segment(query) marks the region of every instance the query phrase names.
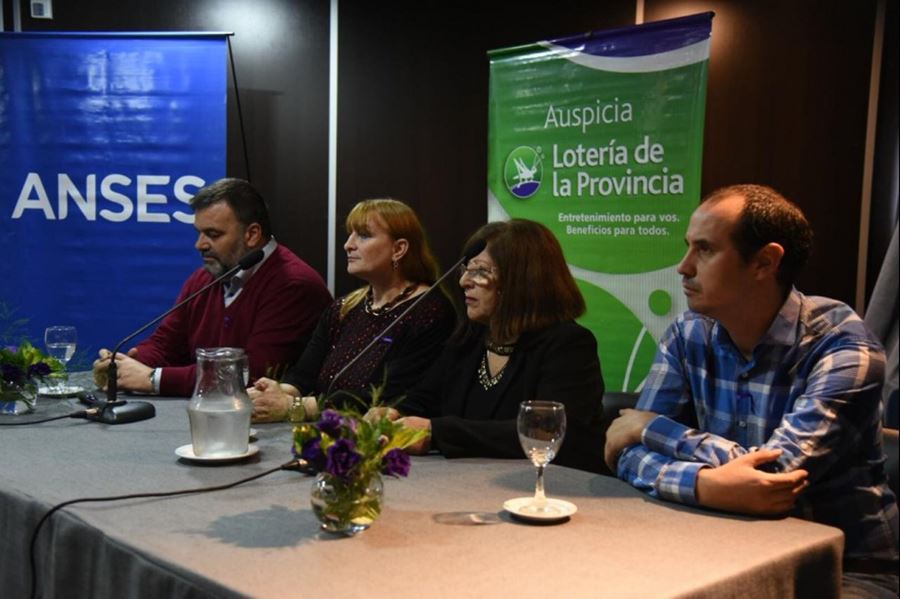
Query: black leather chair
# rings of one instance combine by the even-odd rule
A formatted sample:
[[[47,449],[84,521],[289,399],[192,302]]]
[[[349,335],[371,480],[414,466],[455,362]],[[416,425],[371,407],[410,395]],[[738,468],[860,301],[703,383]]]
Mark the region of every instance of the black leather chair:
[[[634,408],[639,397],[639,393],[627,392],[614,392],[606,391],[603,396],[603,421],[608,424],[619,415],[619,410],[625,408]]]
[[[900,474],[898,474],[898,436],[900,436],[899,429],[883,428],[883,446],[886,457],[885,470],[888,480],[889,485],[896,497],[900,497],[900,493],[898,493],[898,478],[900,478]]]

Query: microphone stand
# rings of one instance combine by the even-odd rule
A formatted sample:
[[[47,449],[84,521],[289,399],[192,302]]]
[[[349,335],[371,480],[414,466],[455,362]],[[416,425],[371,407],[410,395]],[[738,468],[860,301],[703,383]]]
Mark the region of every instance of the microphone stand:
[[[110,357],[110,363],[108,367],[107,400],[103,405],[102,414],[111,414],[117,410],[107,410],[128,403],[123,400],[117,400],[117,371],[116,356],[123,345],[141,333],[216,284],[234,275],[237,271],[251,268],[261,261],[264,256],[263,249],[256,249],[242,257],[237,264],[175,305],[171,308],[138,329],[120,341],[114,348]],[[144,404],[153,409],[152,404]]]

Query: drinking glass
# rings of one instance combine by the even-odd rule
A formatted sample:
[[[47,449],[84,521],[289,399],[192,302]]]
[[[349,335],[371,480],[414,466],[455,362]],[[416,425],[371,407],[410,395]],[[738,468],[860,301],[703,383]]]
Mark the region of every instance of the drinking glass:
[[[548,503],[544,489],[544,469],[555,457],[564,439],[566,428],[565,406],[561,403],[550,401],[524,401],[520,405],[517,421],[517,427],[520,443],[526,455],[538,470],[534,497],[530,503],[521,509],[528,513],[549,515],[559,511],[557,507]]]
[[[63,365],[62,381],[54,385],[55,389],[58,393],[63,393],[67,391],[68,374],[66,370],[66,364],[71,359],[75,352],[77,343],[77,332],[75,326],[52,326],[45,329],[44,337],[45,345],[47,352],[50,356],[59,360]]]

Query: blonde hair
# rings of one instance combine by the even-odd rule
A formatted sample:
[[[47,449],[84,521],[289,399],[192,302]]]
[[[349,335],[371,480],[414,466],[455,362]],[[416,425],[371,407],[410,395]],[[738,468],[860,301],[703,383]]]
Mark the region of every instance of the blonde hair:
[[[415,212],[403,202],[392,199],[368,199],[357,203],[346,218],[346,233],[359,232],[368,233],[369,216],[377,217],[393,240],[404,239],[409,243],[407,251],[398,263],[398,269],[405,279],[413,283],[430,285],[437,280],[439,269],[438,264],[431,251],[423,228]],[[369,289],[368,284],[348,294],[343,300],[340,311],[340,319],[363,300]]]

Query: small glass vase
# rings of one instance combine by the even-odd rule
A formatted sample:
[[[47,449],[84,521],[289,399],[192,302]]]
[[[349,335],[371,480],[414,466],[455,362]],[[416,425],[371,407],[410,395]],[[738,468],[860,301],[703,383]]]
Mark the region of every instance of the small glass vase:
[[[383,498],[383,483],[380,475],[376,473],[365,479],[354,479],[346,482],[325,472],[321,472],[317,476],[311,489],[311,503],[314,513],[321,523],[322,530],[332,533],[352,536],[367,529],[381,513]]]
[[[37,394],[37,390],[36,385],[29,385],[23,386],[13,385],[9,385],[0,392],[0,416],[14,416],[33,412],[36,404]]]

